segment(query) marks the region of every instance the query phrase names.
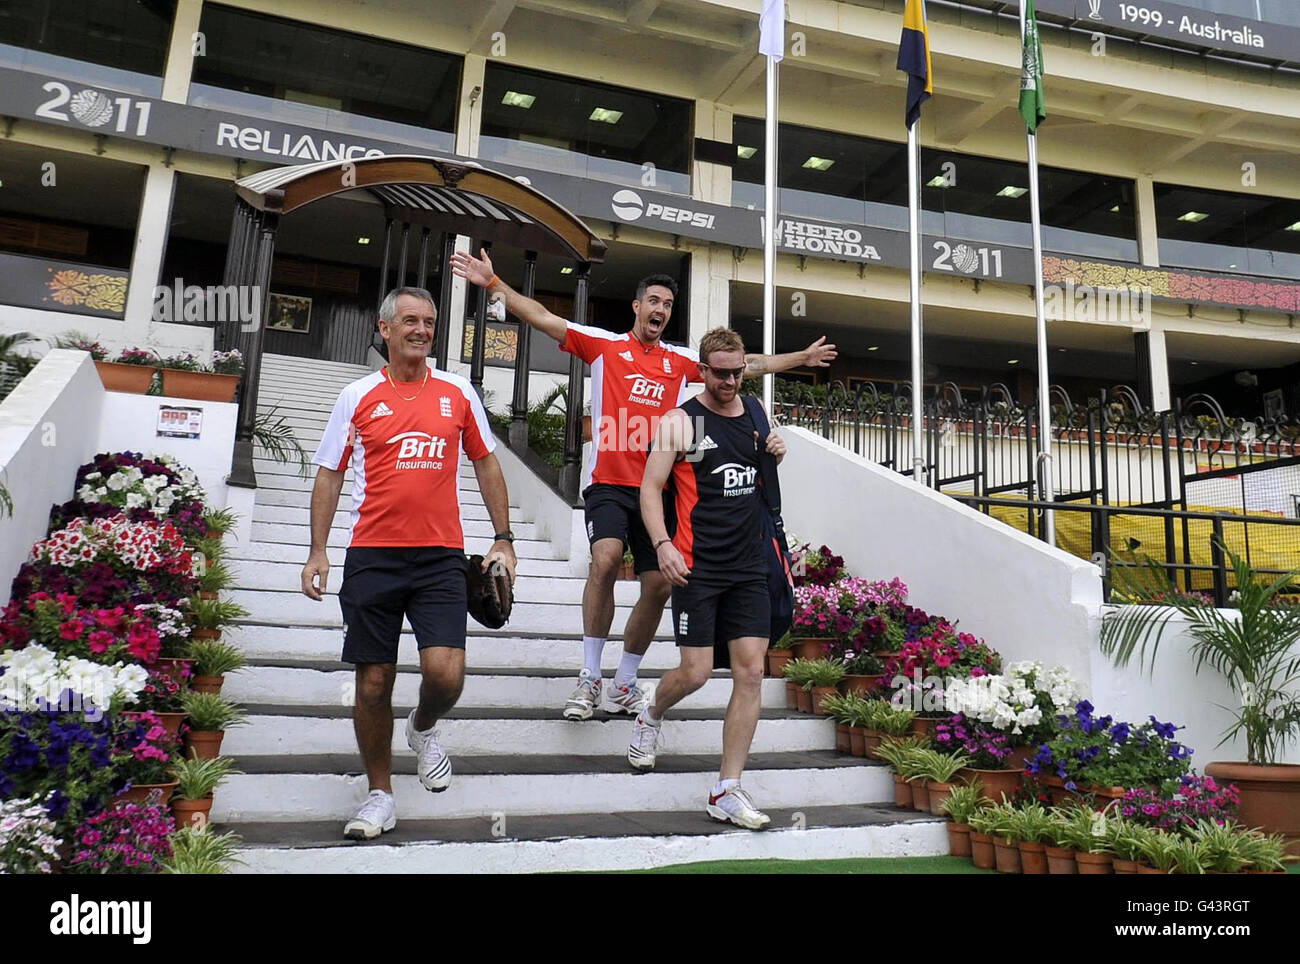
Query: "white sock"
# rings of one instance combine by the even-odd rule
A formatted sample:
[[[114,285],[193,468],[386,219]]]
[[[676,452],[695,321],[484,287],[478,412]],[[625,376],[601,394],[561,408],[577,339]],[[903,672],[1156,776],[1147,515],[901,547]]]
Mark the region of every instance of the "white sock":
[[[644,654],[636,654],[623,650],[620,663],[615,679],[615,685],[630,687],[636,680],[638,670]]]
[[[714,797],[718,797],[722,795],[730,789],[740,785],[740,779],[721,779],[714,787],[712,792]]]
[[[583,636],[584,656],[584,668],[591,677],[599,679],[601,675],[601,664],[603,651],[606,641],[603,637]]]
[[[649,725],[657,728],[663,720],[657,719],[653,716],[652,705],[647,705],[642,711],[640,715],[643,721]]]

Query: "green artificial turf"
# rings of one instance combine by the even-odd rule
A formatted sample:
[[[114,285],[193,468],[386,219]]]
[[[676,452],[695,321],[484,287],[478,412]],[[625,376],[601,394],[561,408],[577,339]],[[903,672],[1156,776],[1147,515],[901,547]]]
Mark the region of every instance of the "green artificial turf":
[[[969,859],[953,857],[923,857],[919,858],[868,858],[813,860],[726,860],[672,865],[630,873],[671,874],[973,874],[995,873],[974,868]]]

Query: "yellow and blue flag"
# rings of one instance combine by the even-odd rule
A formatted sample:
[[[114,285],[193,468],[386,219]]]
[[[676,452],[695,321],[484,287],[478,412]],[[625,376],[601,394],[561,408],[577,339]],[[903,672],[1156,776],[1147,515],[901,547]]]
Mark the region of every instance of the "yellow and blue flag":
[[[922,103],[933,94],[931,62],[924,0],[906,0],[903,26],[896,68],[908,74],[908,82],[906,106],[906,125],[909,129],[919,118]]]

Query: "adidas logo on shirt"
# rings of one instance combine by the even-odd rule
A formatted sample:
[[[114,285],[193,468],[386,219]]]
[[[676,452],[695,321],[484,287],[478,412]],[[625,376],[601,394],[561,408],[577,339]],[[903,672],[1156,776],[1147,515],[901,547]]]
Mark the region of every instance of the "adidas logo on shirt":
[[[393,411],[384,403],[380,402],[371,413],[370,418],[372,419],[384,416],[394,415]]]
[[[631,362],[633,361],[633,357],[631,351],[624,351],[619,353],[619,356],[626,361]]]
[[[706,434],[696,447],[696,450],[700,452],[718,448],[718,444],[708,435]]]

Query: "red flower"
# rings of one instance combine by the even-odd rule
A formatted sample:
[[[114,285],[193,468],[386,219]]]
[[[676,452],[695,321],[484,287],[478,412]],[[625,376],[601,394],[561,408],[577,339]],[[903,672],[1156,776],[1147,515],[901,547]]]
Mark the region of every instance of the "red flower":
[[[80,639],[85,628],[84,624],[78,620],[73,619],[63,623],[60,626],[60,637],[65,640],[75,641]]]
[[[114,642],[115,638],[113,634],[102,630],[91,633],[88,639],[89,648],[92,653],[99,654],[106,652]]]

